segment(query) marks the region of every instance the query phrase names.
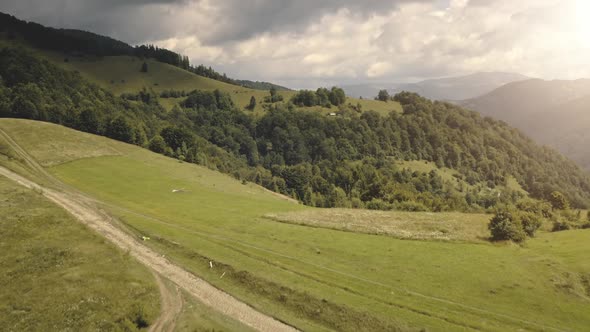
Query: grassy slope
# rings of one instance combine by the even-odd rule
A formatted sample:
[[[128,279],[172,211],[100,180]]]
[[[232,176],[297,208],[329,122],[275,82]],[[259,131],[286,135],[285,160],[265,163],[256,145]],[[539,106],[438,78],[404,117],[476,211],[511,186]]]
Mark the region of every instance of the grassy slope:
[[[63,210],[53,204],[37,193],[23,188],[0,176],[0,253],[0,283],[2,287],[0,294],[0,326],[8,330],[36,331],[49,330],[115,330],[124,328],[133,318],[134,312],[141,306],[149,322],[154,320],[159,310],[158,289],[151,274],[141,265],[77,222]]]
[[[79,159],[49,168],[59,178],[111,204],[107,207],[137,231],[153,237],[149,244],[209,281],[269,313],[307,330],[320,330],[326,327],[340,330],[379,329],[388,324],[407,325],[437,330],[480,329],[502,331],[520,328],[539,329],[543,325],[569,330],[584,330],[590,323],[590,305],[582,279],[590,274],[586,253],[590,248],[590,231],[575,231],[558,234],[544,233],[537,239],[530,240],[525,247],[502,245],[398,240],[394,238],[279,223],[261,217],[266,214],[310,209],[287,202],[255,186],[242,184],[224,175],[157,155],[141,149],[99,138],[122,155]],[[0,126],[29,151],[35,151],[40,141],[33,136],[24,134],[32,122],[15,120],[0,120]],[[34,132],[48,137],[75,137],[78,133],[58,126],[45,125]],[[183,187],[187,191],[176,195],[170,191]],[[213,270],[207,265],[210,260],[215,261]]]
[[[302,211],[278,214],[271,214],[264,216],[277,221],[294,224],[333,229],[361,233],[387,235],[402,239],[412,239],[450,241],[483,242],[488,240],[489,236],[488,224],[491,216],[484,214],[470,214],[454,212],[436,213],[421,213],[397,211],[380,211],[353,209],[310,209]]]
[[[101,58],[68,58],[68,62],[64,62],[64,57],[60,54],[45,52],[38,52],[53,62],[68,70],[77,70],[87,79],[116,94],[127,92],[137,92],[144,88],[152,88],[156,91],[169,90],[184,90],[189,92],[195,89],[208,90],[218,89],[230,93],[238,107],[246,107],[249,103],[252,95],[257,99],[257,106],[254,111],[259,113],[263,111],[262,105],[265,96],[269,95],[268,91],[250,89],[199,76],[173,66],[152,60],[147,60],[148,66],[148,73],[141,73],[140,68],[143,62],[136,57],[124,56],[113,56]],[[347,98],[347,102],[355,105],[360,104],[363,110],[374,110],[383,114],[393,111],[401,111],[401,106],[395,102],[386,103],[373,100],[362,100],[354,98]],[[162,103],[166,108],[170,109],[182,99],[162,99]],[[288,101],[296,92],[294,91],[278,91]],[[337,108],[328,109],[319,107],[314,107],[319,111],[326,113],[337,111]]]
[[[65,246],[63,239],[76,243],[86,243],[83,252],[68,256],[67,262],[79,277],[62,281],[76,281],[77,285],[71,292],[61,293],[65,286],[60,284],[55,277],[63,277],[67,273],[51,273],[41,277],[31,274],[31,278],[42,278],[55,287],[43,289],[29,285],[27,278],[24,285],[8,282],[9,287],[0,292],[0,301],[9,294],[20,294],[20,288],[33,288],[32,297],[16,300],[12,297],[5,300],[6,307],[22,306],[28,310],[35,308],[36,315],[16,310],[6,315],[6,321],[0,320],[1,326],[11,326],[15,318],[22,319],[16,330],[43,330],[49,323],[43,322],[48,319],[41,313],[46,312],[54,313],[57,318],[71,313],[56,313],[47,307],[70,305],[77,297],[90,296],[109,290],[109,299],[101,298],[102,303],[109,306],[110,312],[99,305],[87,307],[72,313],[90,317],[83,321],[69,321],[61,327],[79,330],[90,329],[94,326],[103,330],[113,329],[114,321],[133,311],[126,307],[134,303],[147,305],[147,317],[151,322],[158,313],[158,290],[153,283],[147,282],[153,277],[141,265],[108,244],[101,238],[91,233],[62,210],[44,199],[38,194],[21,188],[0,176],[0,196],[7,199],[0,203],[0,215],[9,214],[15,217],[4,220],[0,219],[0,229],[8,229],[1,222],[12,223],[14,218],[18,219],[20,227],[14,227],[14,233],[0,232],[1,239],[14,234],[28,232],[27,241],[15,236],[12,242],[0,243],[0,249],[4,245],[11,246],[4,264],[0,263],[0,270],[16,268],[11,260],[13,253],[27,247],[29,251],[41,248],[50,252],[37,258],[27,257],[29,263],[38,265],[37,261],[51,259],[53,247],[58,241],[63,248],[62,252],[80,251],[80,247]],[[114,144],[109,140],[102,137],[78,132],[73,136],[69,130],[46,130],[56,126],[46,123],[29,121],[27,126],[17,125],[13,128],[17,135],[39,143],[29,149],[44,166],[56,165],[78,159],[121,154],[134,150],[131,146],[124,144]],[[247,326],[213,311],[185,293],[182,311],[176,322],[177,331],[251,331]],[[23,165],[4,139],[0,136],[0,165],[48,186],[44,177],[37,177],[34,171]],[[129,300],[129,287],[151,287],[152,293],[135,296],[135,300]],[[44,227],[42,236],[39,228],[34,231],[24,222],[50,224],[52,228]],[[88,261],[96,262],[98,270],[89,266]],[[55,323],[50,329],[61,329],[59,323]],[[2,203],[9,204],[11,209],[7,212]],[[33,300],[40,302],[36,306],[32,305]],[[56,238],[56,231],[63,232]],[[63,217],[58,223],[55,217]],[[77,280],[84,277],[88,279],[84,281]],[[38,301],[46,297],[49,301]],[[31,244],[41,239],[39,243]],[[124,287],[128,290],[118,290]]]

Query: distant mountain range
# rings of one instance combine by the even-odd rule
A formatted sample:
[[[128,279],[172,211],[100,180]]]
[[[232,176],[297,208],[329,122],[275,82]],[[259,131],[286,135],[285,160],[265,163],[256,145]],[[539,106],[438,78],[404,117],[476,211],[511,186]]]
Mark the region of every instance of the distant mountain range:
[[[435,100],[446,100],[450,101],[474,98],[485,94],[503,85],[508,83],[530,79],[529,77],[520,74],[499,72],[481,72],[470,75],[426,80],[416,83],[405,84],[401,83],[374,83],[343,86],[344,90],[348,95],[356,97],[371,98],[375,97],[380,89],[386,89],[392,94],[402,91],[416,92],[422,96]]]
[[[461,106],[504,121],[520,129],[538,142],[555,148],[587,169],[590,169],[590,114],[590,79],[582,79],[570,81],[564,80],[547,81],[538,79],[533,79],[524,81],[507,84],[485,95],[459,102]]]

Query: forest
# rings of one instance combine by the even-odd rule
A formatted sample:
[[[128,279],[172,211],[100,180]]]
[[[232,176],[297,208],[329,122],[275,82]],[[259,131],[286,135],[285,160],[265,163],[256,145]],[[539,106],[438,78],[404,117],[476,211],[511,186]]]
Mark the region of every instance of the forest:
[[[590,198],[590,181],[583,171],[572,162],[550,149],[536,145],[519,131],[495,120],[444,102],[433,102],[412,93],[401,93],[392,97],[403,105],[403,113],[391,113],[385,116],[372,111],[362,112],[335,99],[338,116],[328,116],[309,109],[298,107],[293,102],[274,104],[262,116],[239,110],[228,94],[220,91],[194,91],[180,95],[186,95],[180,106],[166,112],[159,103],[159,94],[144,89],[133,98],[118,97],[82,79],[79,74],[65,71],[19,48],[5,48],[0,51],[0,116],[33,119],[61,124],[73,128],[149,148],[153,151],[230,174],[241,180],[254,182],[274,191],[289,195],[309,205],[324,207],[350,207],[388,210],[393,209],[415,211],[482,211],[521,198],[523,194],[506,186],[509,177],[513,177],[532,197],[549,200],[553,192],[561,192],[574,207],[586,207]],[[437,170],[426,172],[414,171],[396,165],[397,160],[414,160],[429,161],[457,172],[453,181],[445,180]],[[317,90],[322,94],[340,96],[339,88]],[[500,195],[494,188],[502,188]]]

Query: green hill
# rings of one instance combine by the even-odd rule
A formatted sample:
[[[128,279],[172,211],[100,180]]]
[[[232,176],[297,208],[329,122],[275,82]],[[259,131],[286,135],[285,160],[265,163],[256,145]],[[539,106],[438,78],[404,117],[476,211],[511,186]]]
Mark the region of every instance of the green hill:
[[[153,249],[160,265],[175,264],[266,314],[304,331],[435,331],[484,330],[578,331],[590,327],[590,277],[588,228],[548,233],[552,226],[582,228],[582,210],[590,204],[590,178],[574,163],[551,149],[537,145],[523,133],[501,122],[449,103],[428,100],[414,93],[399,93],[389,102],[346,98],[339,90],[281,91],[269,101],[270,91],[247,89],[211,69],[190,67],[187,57],[151,46],[133,47],[110,38],[79,31],[52,29],[10,18],[0,22],[0,165],[45,186],[37,192],[22,190],[0,177],[0,212],[8,217],[0,221],[0,282],[8,287],[0,288],[0,322],[10,329],[135,329],[154,322],[157,303],[150,277],[136,262],[93,236],[44,198],[57,189],[88,199],[101,216],[112,219],[111,233],[124,232]],[[176,324],[179,330],[248,330],[244,326],[188,297]],[[492,212],[521,203],[526,206],[512,215],[497,213],[494,218],[509,234],[518,220],[521,233],[540,222],[542,227],[522,244],[491,242],[488,227]],[[159,290],[176,288],[165,280]],[[217,80],[196,75],[198,69]],[[253,96],[257,107],[246,109]],[[572,94],[567,86],[562,95]]]
[[[561,191],[577,207],[586,207],[590,197],[590,180],[579,168],[553,151],[536,146],[526,137],[502,123],[480,117],[476,114],[446,103],[433,102],[409,93],[396,95],[396,100],[403,105],[403,112],[379,113],[352,106],[325,108],[299,108],[285,102],[274,103],[263,112],[247,112],[235,104],[235,96],[222,90],[195,90],[178,101],[179,106],[168,112],[160,105],[158,93],[149,89],[122,98],[101,88],[108,76],[103,75],[99,85],[88,82],[85,75],[64,69],[25,50],[8,47],[0,51],[0,74],[3,78],[0,94],[0,116],[39,119],[110,137],[125,142],[148,147],[157,152],[228,173],[241,180],[254,182],[274,191],[294,197],[312,206],[331,207],[366,207],[374,209],[482,211],[503,204],[513,202],[524,195],[520,187],[534,198],[549,199],[553,191]],[[458,186],[443,179],[437,170],[413,172],[400,169],[391,160],[425,160],[453,170],[471,186]],[[154,62],[154,77],[136,70],[134,75],[143,79],[182,75],[190,82],[199,77],[175,67]],[[135,62],[128,58],[121,57],[98,61],[103,65],[113,61],[124,67]],[[517,190],[507,184],[510,180],[518,182]],[[249,92],[232,90],[248,99]],[[224,83],[204,80],[220,87]],[[485,189],[503,189],[500,193]],[[107,73],[106,67],[96,73]]]
[[[55,29],[30,22],[26,22],[0,12],[0,45],[25,47],[37,55],[45,58],[67,70],[77,71],[86,79],[117,95],[124,93],[137,93],[143,89],[152,89],[156,91],[173,90],[189,92],[195,90],[213,90],[218,89],[231,95],[236,105],[244,109],[249,103],[252,96],[259,102],[252,111],[259,113],[264,111],[264,98],[269,95],[268,90],[272,87],[276,88],[285,101],[289,100],[296,92],[281,86],[266,82],[257,82],[246,80],[237,80],[229,78],[201,65],[195,68],[188,66],[187,58],[168,50],[147,46],[133,47],[121,41],[84,31],[63,29]],[[394,111],[401,111],[401,106],[394,102],[384,103],[347,97],[347,102],[355,106],[360,105],[363,110],[372,110],[385,114]],[[179,101],[165,98],[162,103],[169,111]],[[316,107],[313,109],[328,114],[336,110]],[[147,72],[140,72],[144,61],[147,65]],[[202,72],[203,76],[193,73]]]
[[[184,267],[259,309],[305,330],[382,330],[395,328],[440,331],[470,329],[497,331],[521,329],[540,330],[582,330],[590,323],[587,313],[590,307],[586,282],[590,272],[585,256],[588,231],[573,231],[561,233],[543,233],[527,242],[527,246],[491,245],[486,242],[408,241],[385,235],[374,235],[295,225],[266,218],[268,214],[301,213],[302,221],[341,215],[341,210],[313,209],[296,204],[252,184],[247,184],[200,166],[184,163],[129,145],[47,123],[0,119],[0,127],[39,162],[49,166],[48,171],[66,183],[104,202],[104,208],[137,232],[151,237],[147,244]],[[393,222],[407,232],[433,231],[433,222],[440,218],[442,231],[478,235],[482,225],[478,215],[464,217],[441,214],[413,213],[418,224],[398,225],[396,212],[378,217],[385,223]],[[359,210],[345,212],[361,221],[369,221],[375,217]],[[209,268],[209,261],[214,261],[214,269]]]
[[[65,63],[63,54],[57,54],[44,52],[49,60],[67,70],[77,71],[86,79],[117,95],[124,93],[136,93],[145,88],[160,92],[168,90],[177,90],[189,92],[195,90],[202,90],[211,91],[216,89],[230,94],[236,105],[243,108],[248,105],[253,95],[258,102],[254,112],[263,112],[264,98],[270,95],[268,91],[256,89],[251,89],[226,83],[197,75],[177,67],[151,59],[144,60],[131,56],[87,57],[68,57]],[[385,114],[392,111],[401,111],[401,106],[395,102],[384,103],[379,101],[353,98],[347,98],[347,103],[354,105],[360,104],[363,110],[372,110]],[[290,100],[297,91],[278,90],[278,94],[286,101]],[[178,104],[179,100],[166,98],[161,100],[171,109],[173,105]],[[337,109],[330,109],[318,107],[312,109],[325,113],[337,111]],[[145,61],[148,65],[148,73],[140,73],[141,66]]]
[[[70,215],[37,192],[22,187],[0,175],[0,250],[2,254],[0,258],[0,324],[3,329],[19,331],[76,330],[136,330],[144,323],[151,324],[157,318],[159,310],[159,299],[158,288],[153,276],[146,268],[78,222]],[[4,142],[0,140],[0,165],[5,165],[7,151]]]

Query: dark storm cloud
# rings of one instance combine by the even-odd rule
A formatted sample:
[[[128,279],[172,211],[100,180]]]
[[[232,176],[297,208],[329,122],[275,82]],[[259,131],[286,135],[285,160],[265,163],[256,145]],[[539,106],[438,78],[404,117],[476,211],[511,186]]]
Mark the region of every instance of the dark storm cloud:
[[[340,0],[254,0],[250,1],[232,0],[205,1],[201,0],[130,0],[126,1],[108,0],[104,1],[90,0],[24,0],[12,1],[0,0],[0,9],[23,19],[34,21],[51,26],[82,29],[119,38],[130,43],[139,43],[149,40],[156,40],[189,35],[195,35],[205,43],[213,45],[246,39],[260,33],[271,32],[299,32],[310,23],[327,14],[336,12],[340,9],[347,8],[357,15],[365,16],[377,13],[385,13],[395,9],[400,3],[417,2],[441,2],[434,0],[372,0],[366,1]],[[207,15],[209,19],[214,19],[214,23],[206,27],[202,27],[199,15]],[[190,12],[194,12],[194,20],[190,20]]]
[[[153,37],[160,37],[168,34],[167,30],[162,33],[156,31],[159,27],[157,18],[162,14],[148,8],[164,6],[181,6],[187,3],[183,0],[128,0],[124,1],[110,0],[20,0],[15,1],[0,0],[0,11],[14,15],[18,18],[43,24],[49,26],[63,28],[81,29],[111,36],[131,43],[135,43]],[[144,18],[139,14],[148,14]]]
[[[388,13],[402,3],[415,2],[437,2],[430,0],[371,0],[367,1],[341,0],[300,0],[296,1],[288,0],[279,1],[275,0],[242,1],[237,0],[224,0],[215,3],[224,15],[220,17],[222,21],[222,27],[208,37],[204,38],[205,42],[216,43],[245,39],[264,32],[297,32],[306,28],[308,24],[317,20],[327,14],[334,13],[343,8],[347,8],[353,13],[363,16]]]

